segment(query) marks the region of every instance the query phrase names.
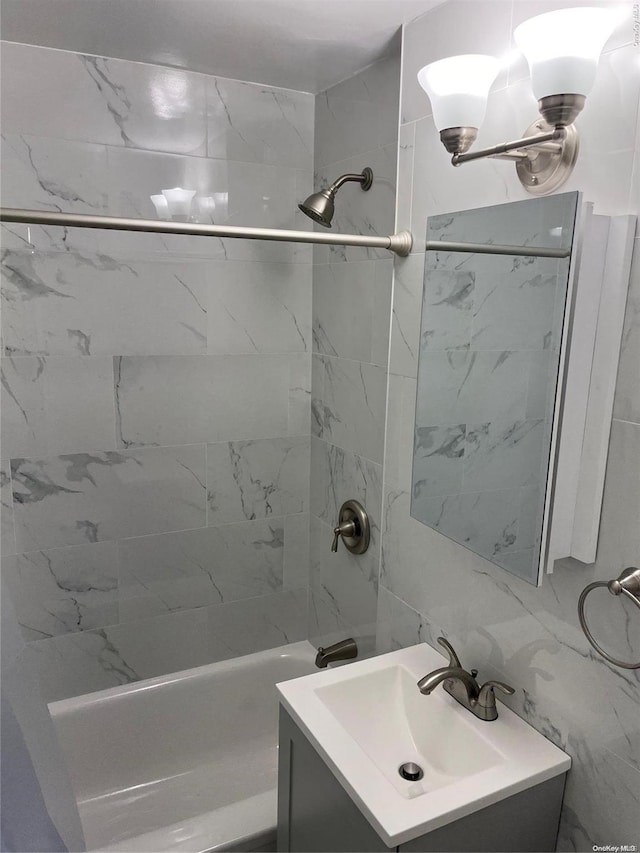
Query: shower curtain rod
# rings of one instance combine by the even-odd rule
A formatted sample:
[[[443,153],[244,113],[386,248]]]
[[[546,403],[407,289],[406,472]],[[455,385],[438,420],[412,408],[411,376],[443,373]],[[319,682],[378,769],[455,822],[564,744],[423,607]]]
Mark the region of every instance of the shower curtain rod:
[[[551,248],[527,246],[514,246],[495,244],[479,244],[473,243],[432,240],[426,242],[426,251],[436,251],[490,254],[555,258],[566,258],[571,256],[571,248],[564,248],[557,249]]]
[[[141,232],[255,239],[376,248],[383,248],[402,256],[409,256],[413,240],[410,232],[404,231],[388,236],[369,236],[349,234],[321,234],[317,232],[201,224],[127,218],[7,208],[0,208],[0,222],[5,222]]]

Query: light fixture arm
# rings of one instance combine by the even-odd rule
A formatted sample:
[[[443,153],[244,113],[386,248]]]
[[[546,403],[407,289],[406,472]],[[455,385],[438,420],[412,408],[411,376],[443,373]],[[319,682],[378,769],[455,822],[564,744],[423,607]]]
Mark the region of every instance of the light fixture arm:
[[[462,153],[456,153],[452,155],[451,161],[454,166],[458,166],[468,162],[484,158],[524,159],[530,157],[530,154],[520,149],[529,148],[535,152],[560,153],[562,146],[556,143],[565,139],[567,130],[563,127],[556,127],[551,131],[492,146],[484,149]]]

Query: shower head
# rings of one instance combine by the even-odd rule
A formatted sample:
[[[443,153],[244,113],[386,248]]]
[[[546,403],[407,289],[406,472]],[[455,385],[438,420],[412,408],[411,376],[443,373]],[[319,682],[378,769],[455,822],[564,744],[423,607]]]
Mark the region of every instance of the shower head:
[[[365,167],[361,174],[346,174],[341,176],[327,188],[314,193],[303,202],[298,205],[299,209],[315,222],[327,228],[331,228],[332,219],[334,214],[334,201],[337,190],[346,182],[353,181],[360,183],[362,190],[369,191],[373,181],[373,173],[369,167]]]

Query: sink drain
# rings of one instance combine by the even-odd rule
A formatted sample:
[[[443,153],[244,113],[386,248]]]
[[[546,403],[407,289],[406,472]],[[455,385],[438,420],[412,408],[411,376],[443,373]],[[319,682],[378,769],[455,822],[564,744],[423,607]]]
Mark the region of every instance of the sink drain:
[[[411,762],[400,765],[398,771],[400,776],[406,780],[415,781],[421,780],[424,774],[422,769],[418,764]]]

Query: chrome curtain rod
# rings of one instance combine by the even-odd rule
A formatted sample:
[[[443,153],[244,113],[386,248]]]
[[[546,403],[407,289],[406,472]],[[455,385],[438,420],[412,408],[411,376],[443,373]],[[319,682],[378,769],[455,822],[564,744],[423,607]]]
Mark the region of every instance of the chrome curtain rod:
[[[571,248],[563,248],[559,249],[528,246],[514,246],[494,244],[481,244],[462,242],[454,242],[434,240],[427,240],[426,245],[426,251],[435,251],[490,254],[555,258],[568,258],[571,254]]]
[[[401,256],[408,256],[412,246],[412,235],[408,230],[388,236],[369,236],[349,234],[322,234],[317,232],[201,224],[127,218],[7,208],[0,208],[0,221],[27,224],[158,233],[284,241],[387,249]]]

